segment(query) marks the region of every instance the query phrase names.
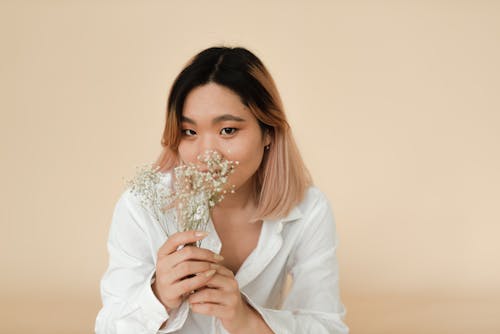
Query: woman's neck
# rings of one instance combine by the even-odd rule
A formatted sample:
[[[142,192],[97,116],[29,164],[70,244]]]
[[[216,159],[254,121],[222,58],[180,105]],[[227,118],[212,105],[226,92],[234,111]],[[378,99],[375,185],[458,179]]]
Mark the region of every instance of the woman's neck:
[[[253,191],[251,182],[247,182],[239,188],[233,193],[228,193],[224,195],[224,199],[216,205],[214,209],[218,208],[224,211],[227,210],[233,211],[234,210],[242,210],[246,209],[249,205],[253,206],[255,203],[252,194]]]
[[[254,200],[252,182],[248,182],[239,188],[233,193],[229,193],[225,195],[224,199],[213,208],[213,218],[220,218],[250,213],[254,212],[257,206]]]

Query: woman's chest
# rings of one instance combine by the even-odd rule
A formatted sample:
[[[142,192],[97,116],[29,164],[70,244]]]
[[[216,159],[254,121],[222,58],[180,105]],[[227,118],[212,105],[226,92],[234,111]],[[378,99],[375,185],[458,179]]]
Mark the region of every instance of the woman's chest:
[[[231,270],[236,274],[241,266],[254,249],[257,247],[262,225],[261,223],[255,223],[255,225],[247,227],[235,229],[225,229],[218,232],[222,245],[221,252],[220,252],[224,259],[221,264]]]

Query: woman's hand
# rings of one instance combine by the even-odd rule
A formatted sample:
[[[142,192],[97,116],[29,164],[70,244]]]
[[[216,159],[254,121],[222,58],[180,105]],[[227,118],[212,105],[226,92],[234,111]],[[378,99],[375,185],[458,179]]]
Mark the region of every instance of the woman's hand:
[[[243,300],[236,280],[232,271],[221,265],[217,265],[216,273],[206,284],[206,288],[201,289],[192,294],[188,298],[192,312],[216,317],[220,319],[225,329],[231,333],[235,333],[237,330],[241,330],[250,329],[253,320],[258,314]]]
[[[200,233],[196,231],[177,232],[169,237],[165,243],[158,251],[158,257],[156,267],[156,279],[152,286],[153,291],[162,304],[166,307],[167,311],[178,307],[182,302],[185,295],[207,284],[208,282],[216,272],[215,263],[224,259],[219,255],[205,249],[191,246],[187,246],[178,251],[177,250],[180,245],[185,245],[202,239],[208,235],[204,232]]]

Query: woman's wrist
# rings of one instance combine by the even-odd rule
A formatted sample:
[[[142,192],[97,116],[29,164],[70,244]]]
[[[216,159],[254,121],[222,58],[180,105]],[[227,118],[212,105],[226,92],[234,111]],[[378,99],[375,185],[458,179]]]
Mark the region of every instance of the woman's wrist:
[[[253,307],[249,306],[252,312],[253,316],[251,321],[252,325],[250,326],[252,329],[252,333],[269,334],[274,334],[274,333],[264,320],[263,318]]]
[[[158,291],[158,289],[156,285],[156,279],[151,285],[151,286],[153,293],[158,300],[160,301],[164,307],[168,315],[172,310],[172,308],[171,308],[163,303],[164,302],[161,302],[160,298]]]
[[[266,323],[260,314],[251,306],[245,302],[245,306],[247,307],[248,311],[248,316],[247,320],[246,325],[239,328],[235,331],[231,332],[231,334],[252,334],[256,333],[263,334],[275,334],[271,329]]]

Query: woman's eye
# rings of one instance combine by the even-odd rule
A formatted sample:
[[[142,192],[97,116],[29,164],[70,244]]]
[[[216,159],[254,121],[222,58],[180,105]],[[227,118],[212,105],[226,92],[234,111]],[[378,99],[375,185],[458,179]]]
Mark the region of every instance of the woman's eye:
[[[187,136],[192,136],[196,135],[196,132],[194,130],[188,129],[184,129],[183,128],[182,133]]]
[[[234,134],[237,130],[238,129],[234,128],[226,127],[221,130],[221,134],[224,135],[230,135]]]

